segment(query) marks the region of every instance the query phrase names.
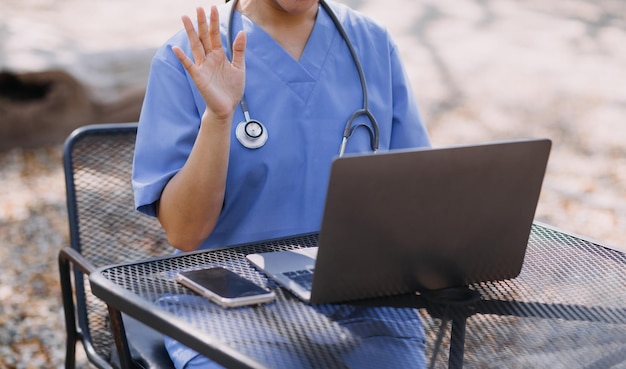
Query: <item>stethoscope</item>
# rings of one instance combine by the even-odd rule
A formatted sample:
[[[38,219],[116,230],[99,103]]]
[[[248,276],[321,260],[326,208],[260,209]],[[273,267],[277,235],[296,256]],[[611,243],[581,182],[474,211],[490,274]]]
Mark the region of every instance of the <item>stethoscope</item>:
[[[369,103],[367,86],[363,69],[357,54],[345,30],[330,7],[328,5],[325,0],[318,1],[330,17],[346,44],[350,52],[359,76],[362,91],[363,101],[363,107],[357,110],[351,115],[346,124],[344,129],[339,152],[339,156],[343,156],[345,152],[348,141],[358,127],[364,127],[368,130],[372,151],[376,153],[379,146],[379,126],[373,114],[369,109]],[[250,149],[256,149],[261,147],[268,141],[268,133],[266,127],[259,121],[251,118],[249,112],[244,93],[240,102],[241,107],[244,115],[244,120],[237,125],[235,132],[236,137],[243,146]],[[227,52],[231,60],[233,33],[232,27],[234,14],[238,0],[234,0],[230,11],[227,28]],[[364,123],[353,124],[359,116],[366,116],[371,124],[371,127]]]

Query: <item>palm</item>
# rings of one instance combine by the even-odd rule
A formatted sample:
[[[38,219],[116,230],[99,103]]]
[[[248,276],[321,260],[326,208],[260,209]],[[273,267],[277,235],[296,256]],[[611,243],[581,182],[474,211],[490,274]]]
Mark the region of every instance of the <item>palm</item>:
[[[207,108],[219,116],[229,114],[241,99],[244,90],[245,74],[245,70],[234,68],[222,52],[214,51],[207,55],[201,63],[196,63],[195,68],[195,73],[191,74],[192,78],[207,104]]]
[[[233,44],[233,59],[231,63],[226,56],[223,49],[219,32],[219,21],[216,9],[212,6],[210,24],[207,28],[206,17],[203,8],[198,8],[198,32],[196,32],[189,18],[183,16],[183,21],[190,43],[193,57],[193,61],[178,48],[173,49],[181,62],[192,78],[207,105],[207,110],[220,117],[224,117],[230,115],[242,97],[245,83],[245,65],[244,61],[245,37],[242,33],[237,36]]]

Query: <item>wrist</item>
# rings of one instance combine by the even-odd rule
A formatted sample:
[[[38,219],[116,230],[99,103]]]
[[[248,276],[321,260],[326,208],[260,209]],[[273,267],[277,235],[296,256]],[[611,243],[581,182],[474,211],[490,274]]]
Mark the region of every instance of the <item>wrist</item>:
[[[208,109],[205,110],[201,118],[201,124],[203,125],[222,126],[226,126],[230,127],[233,118],[234,112],[229,113],[225,115],[220,115],[216,114]]]

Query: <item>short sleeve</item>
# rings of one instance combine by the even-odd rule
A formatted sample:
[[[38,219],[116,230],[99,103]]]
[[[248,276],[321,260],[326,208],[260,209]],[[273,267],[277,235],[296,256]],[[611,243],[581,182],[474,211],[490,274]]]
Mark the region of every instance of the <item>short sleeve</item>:
[[[390,60],[391,64],[392,80],[393,116],[393,123],[390,149],[399,149],[419,147],[430,147],[430,141],[428,133],[420,112],[417,101],[404,67],[397,51],[397,47],[394,42],[390,40],[391,45]]]
[[[155,204],[169,180],[183,167],[190,153],[199,129],[201,115],[197,103],[197,91],[191,84],[182,66],[171,49],[171,42],[158,50],[152,62],[148,83],[140,117],[134,156],[132,180],[136,209],[147,215],[156,216]]]

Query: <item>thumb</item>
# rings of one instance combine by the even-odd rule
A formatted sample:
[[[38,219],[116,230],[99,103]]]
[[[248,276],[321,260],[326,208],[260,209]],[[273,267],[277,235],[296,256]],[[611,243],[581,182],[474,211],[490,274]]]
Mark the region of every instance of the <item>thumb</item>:
[[[240,31],[237,35],[234,41],[233,46],[233,51],[232,64],[235,68],[240,69],[245,69],[245,59],[246,39],[246,35],[244,31]]]

